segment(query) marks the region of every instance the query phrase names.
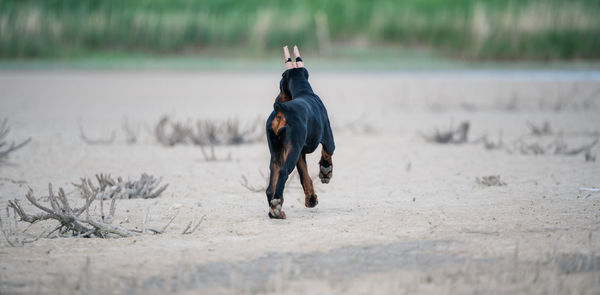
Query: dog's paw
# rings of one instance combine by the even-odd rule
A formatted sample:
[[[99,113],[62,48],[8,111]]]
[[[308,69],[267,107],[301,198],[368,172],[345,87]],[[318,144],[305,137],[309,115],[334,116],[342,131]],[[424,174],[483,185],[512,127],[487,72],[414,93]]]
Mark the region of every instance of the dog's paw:
[[[311,208],[315,207],[318,203],[318,199],[316,195],[305,196],[305,205],[307,208]]]
[[[270,218],[275,219],[286,219],[286,217],[285,213],[282,209],[282,203],[281,199],[272,199],[270,203],[269,216]]]
[[[330,182],[332,175],[332,167],[331,165],[327,167],[321,165],[320,168],[319,177],[322,183],[326,183],[325,184]]]

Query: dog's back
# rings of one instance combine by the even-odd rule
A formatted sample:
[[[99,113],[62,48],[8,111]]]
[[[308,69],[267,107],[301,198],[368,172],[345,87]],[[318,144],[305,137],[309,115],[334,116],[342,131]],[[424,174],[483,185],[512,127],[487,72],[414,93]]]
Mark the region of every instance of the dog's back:
[[[332,133],[326,108],[321,100],[313,91],[308,81],[308,71],[304,68],[295,68],[283,72],[281,84],[283,94],[290,97],[292,99],[282,102],[277,100],[274,104],[274,109],[267,121],[267,129],[270,129],[277,134],[281,134],[285,133],[286,128],[292,128],[295,132],[287,136],[297,137],[289,139],[295,142],[304,141],[303,153],[312,153],[321,142],[331,154],[335,148]]]

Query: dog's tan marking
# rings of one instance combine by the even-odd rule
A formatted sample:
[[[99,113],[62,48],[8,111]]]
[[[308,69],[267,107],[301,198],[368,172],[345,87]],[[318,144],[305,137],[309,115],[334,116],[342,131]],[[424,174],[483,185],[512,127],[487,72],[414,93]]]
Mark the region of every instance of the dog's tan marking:
[[[276,191],[277,185],[278,180],[280,171],[286,160],[291,150],[289,145],[284,145],[282,153],[282,157],[279,158],[279,156],[273,160],[272,164],[271,183],[274,192]]]
[[[275,186],[276,186],[279,174],[279,171],[281,167],[277,162],[278,161],[274,161],[272,165],[271,182],[273,189],[274,192],[275,190]]]
[[[279,111],[277,111],[275,117],[272,122],[271,125],[271,127],[275,134],[278,135],[280,129],[285,126],[286,122],[286,121],[285,117],[283,113]]]
[[[331,165],[332,165],[332,157],[323,147],[322,151],[321,162],[324,161],[325,161]]]

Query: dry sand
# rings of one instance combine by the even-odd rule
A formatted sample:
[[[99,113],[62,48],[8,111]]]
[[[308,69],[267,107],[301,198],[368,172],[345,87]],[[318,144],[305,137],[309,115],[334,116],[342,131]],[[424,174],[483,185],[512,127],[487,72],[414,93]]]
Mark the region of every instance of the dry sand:
[[[29,185],[39,197],[46,194],[48,182],[64,188],[73,202],[80,201],[71,182],[103,172],[132,179],[145,172],[161,177],[170,186],[160,198],[119,200],[115,220],[129,227],[141,226],[145,210],[149,209],[150,225],[161,227],[175,214],[179,214],[165,234],[116,239],[46,238],[15,248],[0,240],[0,294],[51,294],[278,293],[323,294],[475,293],[600,294],[600,193],[579,191],[580,187],[600,187],[600,159],[587,163],[582,155],[523,155],[517,150],[487,150],[480,144],[442,145],[425,142],[420,134],[467,120],[471,122],[470,140],[486,134],[495,139],[501,131],[504,143],[512,147],[517,139],[547,144],[558,136],[531,137],[527,122],[539,124],[546,120],[571,148],[596,139],[600,130],[600,79],[598,73],[490,72],[418,72],[352,73],[312,72],[310,81],[329,109],[337,145],[331,184],[314,183],[320,202],[316,209],[303,208],[304,197],[296,174],[286,188],[284,209],[288,220],[268,220],[265,192],[253,193],[239,184],[244,174],[254,186],[263,186],[265,181],[258,171],[267,171],[269,155],[265,141],[246,145],[217,147],[218,162],[206,162],[198,147],[182,145],[168,148],[157,144],[151,131],[163,113],[180,120],[240,118],[243,122],[267,117],[276,94],[279,72],[242,73],[66,71],[0,72],[0,117],[8,117],[12,128],[9,139],[20,140],[32,136],[33,142],[10,156],[10,165],[0,166],[0,209],[12,198],[23,199]],[[78,119],[89,137],[108,137],[113,130],[118,134],[113,145],[88,145],[79,138]],[[127,145],[121,126],[123,118],[142,126],[139,143]],[[207,219],[192,236],[180,233],[192,218],[205,215]],[[477,177],[499,175],[508,185],[487,187],[476,183]],[[33,236],[55,225],[52,220],[36,224],[23,234]],[[308,157],[310,174],[318,175],[317,154]],[[600,157],[600,145],[591,151]]]

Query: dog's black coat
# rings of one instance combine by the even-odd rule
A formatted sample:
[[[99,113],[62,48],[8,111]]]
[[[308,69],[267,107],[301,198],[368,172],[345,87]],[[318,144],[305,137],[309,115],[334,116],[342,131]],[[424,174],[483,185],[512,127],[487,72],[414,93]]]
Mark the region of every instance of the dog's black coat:
[[[326,108],[319,97],[314,93],[308,81],[308,71],[304,68],[294,68],[284,71],[280,83],[280,95],[292,99],[285,102],[275,102],[273,111],[267,120],[266,132],[271,158],[271,173],[273,173],[273,164],[280,166],[277,184],[270,182],[266,192],[269,203],[273,198],[277,199],[282,198],[284,186],[288,176],[293,170],[302,154],[313,153],[320,143],[329,155],[333,155],[335,148],[334,140]],[[277,112],[281,112],[285,117],[285,124],[276,134],[272,127]]]

